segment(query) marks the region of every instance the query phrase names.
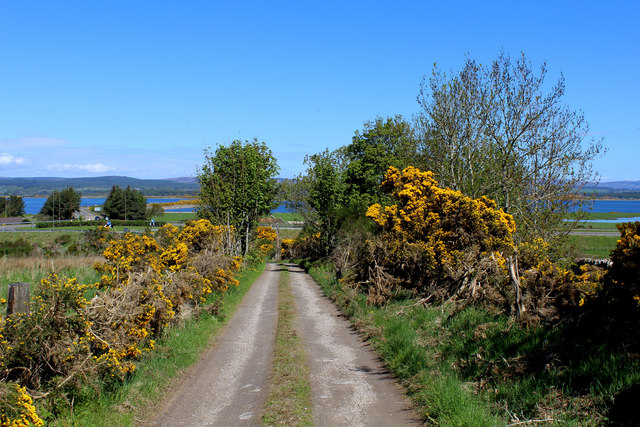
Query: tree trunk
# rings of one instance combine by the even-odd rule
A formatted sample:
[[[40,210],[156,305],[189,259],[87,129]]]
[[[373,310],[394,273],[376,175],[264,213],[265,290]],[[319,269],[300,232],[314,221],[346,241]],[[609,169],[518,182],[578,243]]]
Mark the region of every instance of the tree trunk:
[[[515,302],[516,316],[519,320],[525,310],[523,304],[521,290],[521,284],[518,271],[517,260],[517,255],[515,256],[511,256],[507,258],[509,274],[515,293]]]

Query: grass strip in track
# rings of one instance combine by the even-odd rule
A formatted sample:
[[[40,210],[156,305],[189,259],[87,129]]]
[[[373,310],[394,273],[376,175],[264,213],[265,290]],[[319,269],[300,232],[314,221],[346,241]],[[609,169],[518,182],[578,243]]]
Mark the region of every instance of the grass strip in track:
[[[144,423],[151,414],[155,403],[162,400],[166,391],[174,379],[178,377],[188,368],[197,362],[200,356],[208,347],[212,339],[232,315],[248,290],[264,269],[264,264],[251,268],[245,269],[238,278],[240,282],[238,287],[229,289],[225,296],[221,317],[205,315],[187,320],[183,327],[170,328],[156,344],[156,349],[137,363],[137,370],[129,380],[112,388],[105,386],[102,395],[98,397],[89,396],[74,408],[74,413],[64,419],[58,419],[57,425],[125,426]]]
[[[265,410],[262,416],[262,422],[266,425],[313,425],[312,413],[311,394],[307,356],[302,339],[297,333],[295,322],[296,314],[294,298],[290,288],[289,273],[283,265],[279,281],[278,316],[273,365],[269,391]]]

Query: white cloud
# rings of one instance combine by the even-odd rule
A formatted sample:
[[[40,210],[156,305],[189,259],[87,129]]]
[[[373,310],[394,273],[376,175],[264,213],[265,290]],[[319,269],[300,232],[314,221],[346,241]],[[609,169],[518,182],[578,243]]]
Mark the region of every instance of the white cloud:
[[[93,173],[102,173],[115,170],[114,167],[107,166],[101,163],[96,163],[94,164],[56,164],[48,166],[48,170],[62,170],[66,171],[75,170],[79,170],[88,172]]]
[[[0,153],[0,165],[12,165],[10,164],[22,165],[27,163],[27,159],[20,157],[14,157],[14,156],[7,153]]]

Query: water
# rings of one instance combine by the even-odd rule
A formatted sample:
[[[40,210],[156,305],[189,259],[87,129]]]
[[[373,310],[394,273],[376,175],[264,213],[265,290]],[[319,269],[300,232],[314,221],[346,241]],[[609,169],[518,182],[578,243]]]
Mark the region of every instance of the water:
[[[25,205],[25,210],[26,214],[35,214],[39,213],[43,206],[46,200],[44,197],[40,198],[34,197],[22,197]],[[100,206],[105,202],[106,198],[81,198],[80,206]],[[164,203],[175,202],[184,199],[180,198],[151,198],[147,199],[147,203]]]
[[[640,217],[622,217],[624,218],[610,219],[589,219],[584,221],[584,222],[595,223],[612,223],[627,222],[631,222],[640,221]]]
[[[640,212],[640,200],[595,200],[591,212],[596,213],[606,213],[610,212],[623,213],[627,213],[631,212],[633,213]]]

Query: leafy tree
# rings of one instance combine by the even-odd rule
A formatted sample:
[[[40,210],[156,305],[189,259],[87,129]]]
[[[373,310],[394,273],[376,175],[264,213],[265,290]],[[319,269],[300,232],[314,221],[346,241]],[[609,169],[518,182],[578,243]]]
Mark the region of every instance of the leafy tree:
[[[103,206],[104,211],[107,216],[112,219],[137,220],[142,220],[147,218],[147,212],[146,208],[147,202],[142,192],[135,189],[131,189],[129,185],[125,190],[115,184],[112,188]]]
[[[581,208],[585,200],[579,196],[584,185],[598,179],[590,163],[603,152],[602,141],[586,140],[589,127],[581,112],[572,110],[563,103],[565,84],[563,75],[553,86],[545,86],[546,64],[541,65],[539,73],[533,72],[531,63],[523,55],[514,62],[504,52],[489,66],[481,66],[469,58],[458,75],[448,76],[435,66],[430,80],[423,80],[418,98],[422,109],[416,121],[423,167],[432,170],[441,184],[476,198],[485,195],[493,199],[517,220],[520,240],[539,237],[549,240],[560,239],[573,225],[564,221],[567,212]]]
[[[53,191],[49,196],[41,209],[40,214],[49,216],[51,219],[65,220],[73,218],[73,214],[80,209],[81,193],[75,190],[71,187],[67,188],[59,191],[57,190]]]
[[[305,157],[304,163],[309,167],[304,175],[300,175],[292,185],[287,198],[287,207],[301,214],[310,233],[319,232],[324,254],[327,255],[332,245],[339,223],[340,212],[343,207],[345,191],[343,176],[342,160],[339,151],[330,152],[327,148],[324,152]]]
[[[391,166],[401,169],[409,165],[411,159],[415,161],[416,143],[411,126],[402,116],[398,115],[384,119],[379,117],[374,120],[365,123],[362,133],[356,131],[352,139],[352,143],[342,148],[345,163],[344,178],[346,197],[349,203],[364,206],[363,212],[371,204],[383,201],[384,190],[380,187],[387,169]]]
[[[0,198],[0,216],[10,217],[21,216],[25,214],[25,206],[22,197],[14,195],[9,196],[11,197],[6,198],[4,197]]]
[[[235,140],[228,146],[218,146],[214,154],[205,148],[205,163],[196,175],[200,184],[201,207],[198,211],[198,216],[210,220],[213,224],[232,226],[236,231],[234,239],[237,253],[247,253],[249,248],[249,240],[260,216],[268,214],[273,207],[278,186],[275,177],[279,170],[276,159],[265,143],[255,139],[251,142]]]
[[[147,217],[150,218],[157,218],[163,216],[165,212],[164,207],[159,203],[151,203],[149,207],[148,206]]]

